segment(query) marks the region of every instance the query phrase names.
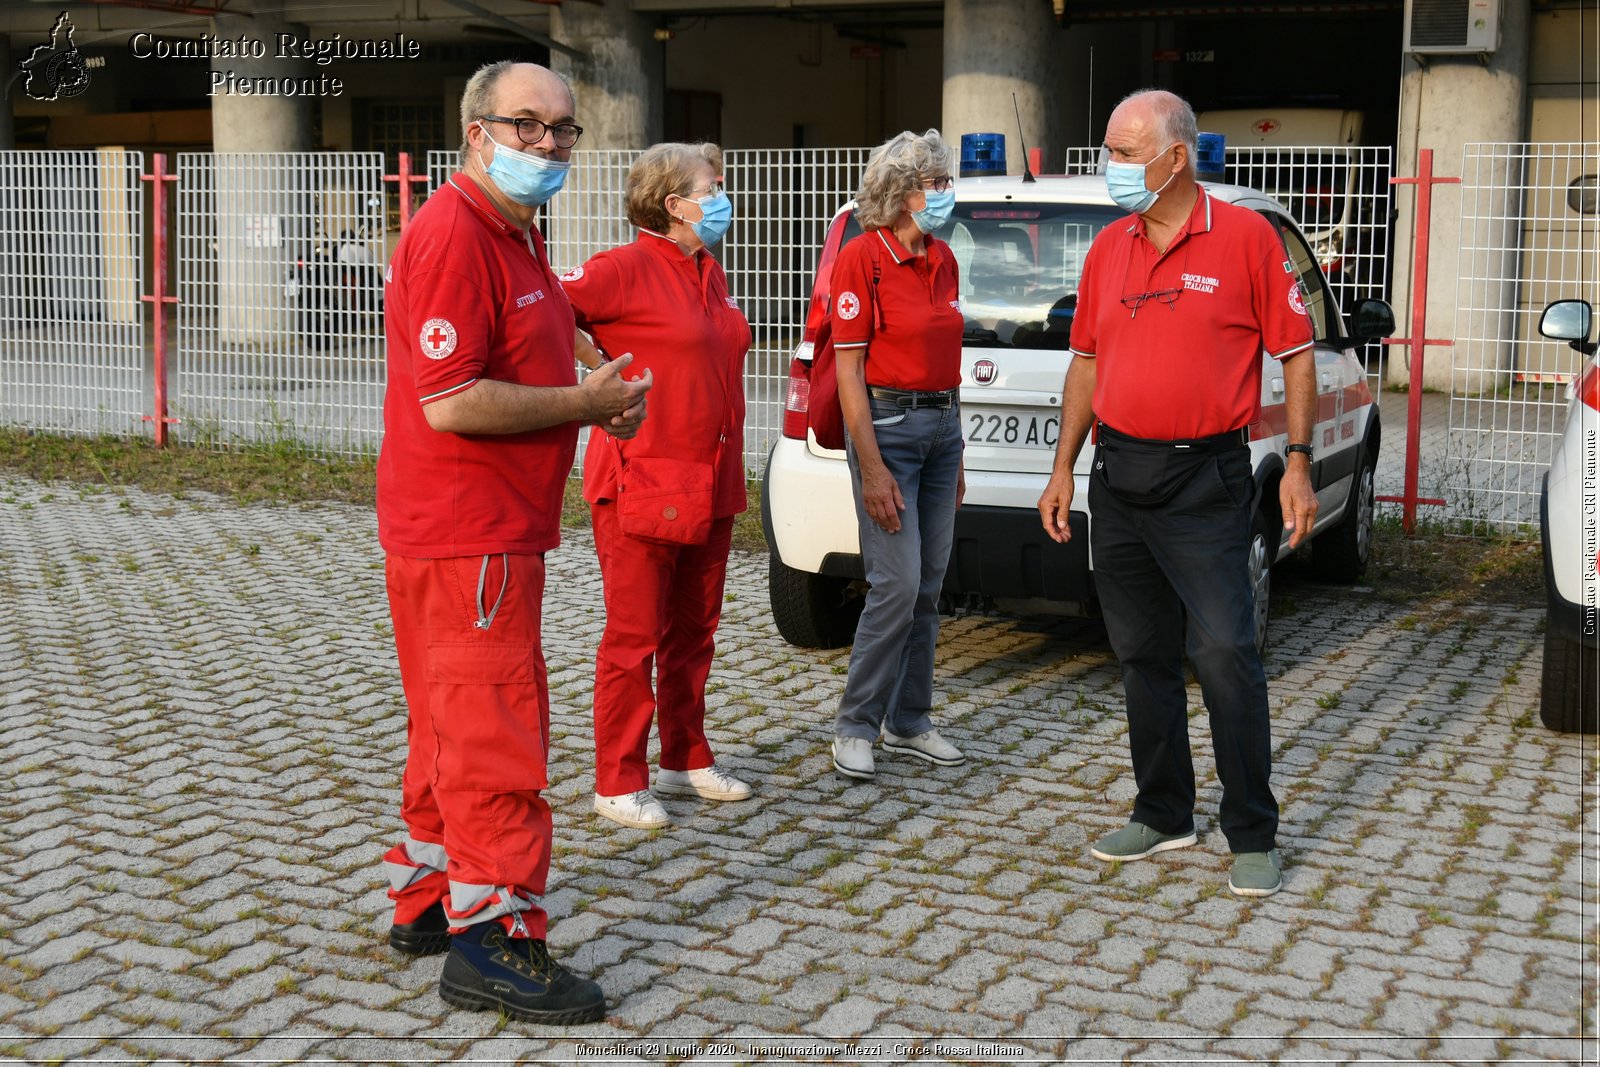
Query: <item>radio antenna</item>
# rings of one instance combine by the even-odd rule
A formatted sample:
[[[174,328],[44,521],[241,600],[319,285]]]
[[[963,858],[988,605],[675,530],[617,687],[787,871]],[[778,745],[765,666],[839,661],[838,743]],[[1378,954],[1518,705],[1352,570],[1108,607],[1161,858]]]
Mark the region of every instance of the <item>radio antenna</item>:
[[[1021,145],[1024,170],[1022,181],[1027,184],[1037,181],[1032,173],[1029,159],[1029,155],[1020,115],[1020,109],[1018,105],[1015,93],[1012,92],[1013,103],[1019,129],[1019,144]]]

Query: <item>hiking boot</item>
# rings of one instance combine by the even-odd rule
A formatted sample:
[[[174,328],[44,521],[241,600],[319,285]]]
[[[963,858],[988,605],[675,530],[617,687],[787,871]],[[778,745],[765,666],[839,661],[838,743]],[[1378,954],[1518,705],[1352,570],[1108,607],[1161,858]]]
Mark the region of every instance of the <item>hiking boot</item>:
[[[454,937],[440,979],[439,994],[450,1005],[472,1011],[497,1010],[519,1020],[549,1025],[569,1025],[597,1022],[605,1016],[605,998],[598,983],[572,975],[549,956],[545,940],[512,936],[498,919],[472,925]]]
[[[962,752],[941,737],[934,728],[912,738],[903,738],[884,730],[882,744],[883,749],[896,753],[910,755],[940,766],[954,766],[962,764],[966,758]]]
[[[714,763],[710,766],[688,771],[676,771],[663,768],[658,771],[655,786],[656,793],[679,796],[697,796],[703,799],[723,801],[738,801],[747,799],[753,794],[750,786]]]
[[[1193,831],[1177,834],[1162,834],[1142,823],[1131,821],[1123,828],[1102,838],[1091,847],[1091,853],[1095,858],[1105,861],[1127,861],[1141,859],[1158,852],[1191,846],[1197,843],[1197,836]]]
[[[1259,897],[1272,895],[1280,889],[1282,884],[1282,862],[1277,849],[1265,852],[1238,853],[1234,857],[1230,871],[1229,888],[1236,895],[1248,897]]]
[[[667,826],[670,822],[669,814],[647,788],[630,793],[613,796],[594,795],[594,810],[598,814],[627,827],[651,829]]]
[[[875,764],[870,741],[864,738],[848,737],[836,737],[833,742],[833,760],[836,771],[849,777],[865,780],[872,780],[875,776]]]
[[[436,902],[411,923],[394,923],[389,931],[388,940],[391,947],[400,952],[415,957],[434,955],[448,950],[451,946],[448,921],[442,902]]]

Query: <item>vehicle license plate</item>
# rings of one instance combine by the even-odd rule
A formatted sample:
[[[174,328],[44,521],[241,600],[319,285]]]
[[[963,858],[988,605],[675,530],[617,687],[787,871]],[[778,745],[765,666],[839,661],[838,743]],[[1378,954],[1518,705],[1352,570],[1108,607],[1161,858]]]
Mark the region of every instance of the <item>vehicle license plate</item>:
[[[1060,423],[1059,411],[1039,409],[1009,408],[977,408],[964,411],[964,434],[969,444],[1028,449],[1055,449],[1059,437]]]

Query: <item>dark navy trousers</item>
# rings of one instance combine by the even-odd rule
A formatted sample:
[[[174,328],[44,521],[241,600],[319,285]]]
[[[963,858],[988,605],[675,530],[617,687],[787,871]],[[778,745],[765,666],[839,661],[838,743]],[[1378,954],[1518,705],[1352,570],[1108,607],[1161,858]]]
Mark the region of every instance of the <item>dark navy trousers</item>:
[[[1270,787],[1271,755],[1270,721],[1264,672],[1254,641],[1253,593],[1247,573],[1254,491],[1248,448],[1241,447],[1212,456],[1167,503],[1147,508],[1123,503],[1092,475],[1089,490],[1094,578],[1110,641],[1122,667],[1132,760],[1138,791],[1132,818],[1164,834],[1189,833],[1194,827],[1195,778],[1189,742],[1184,657],[1186,651],[1199,681],[1210,724],[1222,796],[1218,821],[1233,853],[1274,849],[1279,807]]]

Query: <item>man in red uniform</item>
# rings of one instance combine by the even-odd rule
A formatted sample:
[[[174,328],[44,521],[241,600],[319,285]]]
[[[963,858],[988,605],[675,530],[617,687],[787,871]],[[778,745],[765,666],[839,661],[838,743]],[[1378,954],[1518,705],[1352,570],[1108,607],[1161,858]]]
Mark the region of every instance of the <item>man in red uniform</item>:
[[[1096,588],[1112,645],[1123,671],[1137,797],[1130,824],[1095,843],[1091,853],[1104,861],[1126,861],[1197,843],[1193,815],[1195,784],[1188,739],[1183,659],[1186,647],[1208,708],[1222,796],[1218,822],[1234,855],[1229,886],[1239,896],[1265,896],[1281,887],[1281,862],[1275,842],[1279,808],[1270,788],[1271,742],[1265,676],[1254,642],[1253,595],[1246,568],[1255,492],[1247,443],[1249,426],[1259,418],[1262,351],[1283,362],[1290,446],[1278,499],[1292,546],[1310,533],[1317,506],[1309,475],[1316,397],[1311,329],[1277,232],[1255,212],[1213,200],[1195,181],[1196,123],[1189,105],[1169,92],[1145,91],[1126,98],[1110,117],[1105,140],[1108,191],[1132,215],[1100,232],[1085,261],[1071,339],[1072,359],[1063,389],[1062,430],[1050,481],[1038,504],[1044,528],[1058,543],[1069,540],[1074,462],[1092,424],[1098,424],[1095,463],[1089,487]]]
[[[550,862],[551,813],[545,800],[549,705],[540,633],[545,551],[557,546],[564,484],[572,464],[579,423],[602,422],[615,436],[630,437],[642,422],[649,377],[624,381],[625,357],[577,382],[574,365],[575,319],[532,223],[535,210],[559,189],[577,136],[571,92],[557,75],[537,65],[502,62],[481,68],[468,83],[462,102],[463,166],[417,213],[395,251],[386,289],[388,382],[378,480],[378,520],[398,656],[410,716],[401,808],[408,836],[385,856],[395,907],[390,943],[411,956],[450,950],[441,978],[441,996],[456,1007],[500,1010],[515,1018],[560,1025],[598,1020],[606,1008],[598,984],[568,974],[546,951],[547,916],[539,906]]]

